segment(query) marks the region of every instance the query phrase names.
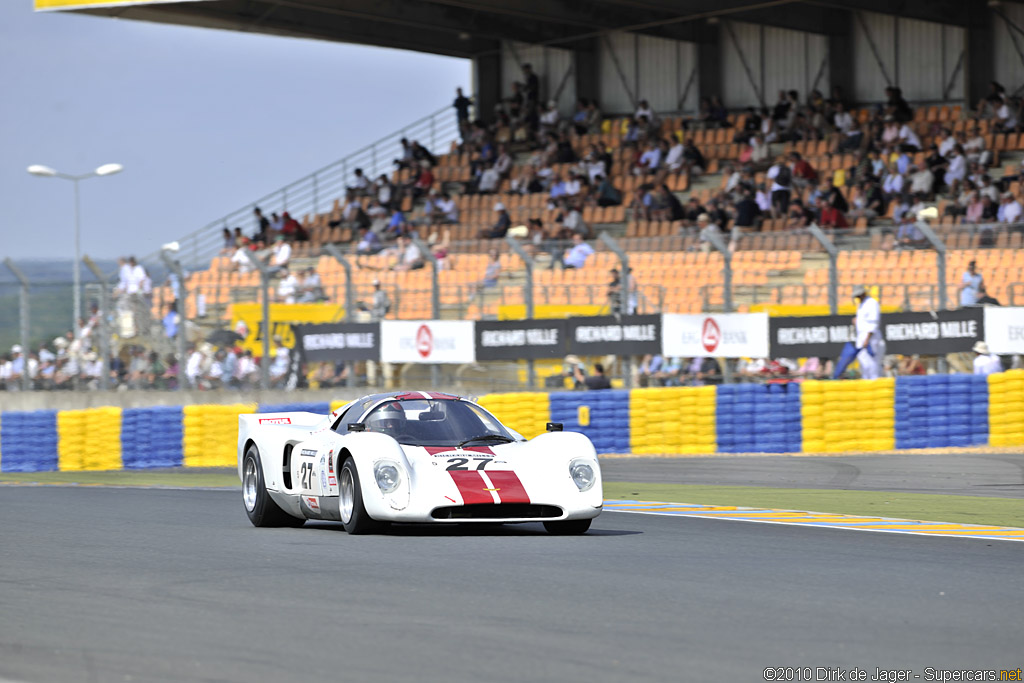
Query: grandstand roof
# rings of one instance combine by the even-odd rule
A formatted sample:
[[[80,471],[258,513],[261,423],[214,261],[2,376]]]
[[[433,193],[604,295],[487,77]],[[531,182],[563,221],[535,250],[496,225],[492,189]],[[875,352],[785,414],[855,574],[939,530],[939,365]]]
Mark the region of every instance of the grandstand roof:
[[[570,47],[575,43],[612,31],[627,30],[676,39],[701,42],[703,21],[716,16],[819,33],[841,32],[849,28],[836,19],[836,10],[863,10],[949,24],[966,26],[984,5],[984,0],[469,0],[204,0],[197,1],[118,5],[105,7],[69,6],[68,11],[132,19],[398,48],[467,58],[499,51],[502,39]]]

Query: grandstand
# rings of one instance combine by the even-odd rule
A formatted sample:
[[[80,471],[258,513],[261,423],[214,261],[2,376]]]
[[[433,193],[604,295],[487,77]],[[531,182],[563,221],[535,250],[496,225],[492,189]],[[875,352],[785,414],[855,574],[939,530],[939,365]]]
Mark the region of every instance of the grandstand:
[[[840,2],[689,2],[601,0],[582,9],[572,2],[465,2],[397,0],[386,7],[353,0],[311,3],[216,0],[107,7],[76,4],[75,11],[137,19],[383,45],[473,59],[475,109],[486,120],[524,78],[523,64],[531,63],[538,76],[539,102],[551,100],[565,121],[579,97],[594,99],[605,115],[600,127],[568,135],[578,158],[593,144],[611,155],[607,174],[624,198],[619,206],[583,205],[582,218],[594,233],[607,232],[630,254],[642,312],[721,311],[725,300],[721,279],[722,255],[704,252],[692,221],[650,220],[637,210],[650,180],[663,180],[680,201],[727,202],[725,166],[742,163],[748,144],[735,134],[746,129],[748,108],[772,108],[775,91],[797,90],[799,107],[809,118],[831,104],[812,104],[811,93],[838,93],[869,138],[884,116],[888,88],[900,88],[913,109],[906,125],[921,142],[905,163],[929,165],[929,148],[946,136],[976,129],[990,158],[987,172],[995,182],[1018,174],[1024,136],[991,109],[977,109],[995,80],[1006,86],[1007,102],[1016,107],[1022,59],[1016,46],[1024,15],[1021,3],[844,0]],[[442,317],[487,319],[505,316],[523,303],[524,264],[500,241],[476,237],[493,222],[493,203],[503,202],[515,226],[537,217],[550,230],[557,214],[546,192],[520,194],[510,184],[536,147],[517,137],[515,125],[493,127],[493,142],[511,145],[515,164],[493,194],[469,194],[479,150],[453,127],[454,114],[449,108],[423,119],[359,156],[348,158],[258,202],[300,216],[311,240],[295,245],[297,263],[316,266],[330,301],[344,302],[345,275],[339,264],[320,254],[323,244],[351,245],[354,233],[341,219],[351,170],[362,165],[371,179],[386,172],[397,186],[412,181],[410,168],[394,170],[390,161],[400,135],[426,139],[436,157],[434,189],[452,192],[461,215],[458,224],[432,224],[409,194],[400,203],[421,236],[449,234],[447,268],[439,274]],[[739,311],[762,305],[819,306],[827,303],[828,264],[818,243],[781,216],[770,216],[738,242],[733,259],[734,304]],[[879,285],[883,305],[914,310],[935,309],[939,300],[934,253],[919,249],[893,250],[892,239],[901,202],[890,200],[883,216],[850,218],[850,228],[829,231],[842,251],[839,261],[840,295],[861,282]],[[977,260],[991,294],[1006,304],[1024,300],[1020,229],[996,224],[984,241],[978,224],[964,225],[946,213],[958,198],[942,193],[927,199],[941,214],[933,226],[949,247],[947,297],[953,305],[964,263]],[[580,270],[548,269],[559,248],[546,249],[536,260],[534,302],[561,311],[608,312],[608,271],[618,260],[596,242],[597,254]],[[252,224],[247,206],[185,238],[200,268],[190,277],[190,291],[202,293],[214,316],[228,321],[231,303],[256,300],[256,276],[231,272],[227,258],[211,258],[220,227]],[[838,144],[829,120],[808,138],[771,143],[765,164],[753,168],[753,185],[770,184],[765,168],[779,155],[797,151],[853,207],[860,191],[852,179],[861,157]],[[690,138],[707,161],[702,173],[663,173],[653,178],[632,173],[639,150],[632,142],[631,122],[644,97],[659,119],[653,137],[671,141]],[[356,300],[368,300],[377,279],[397,303],[388,316],[413,319],[431,316],[430,269],[389,272],[387,255],[359,258],[353,277]],[[501,250],[502,276],[498,286],[479,293],[488,249]],[[728,114],[721,120],[709,120],[707,103],[719,101]],[[813,182],[793,193],[806,203],[816,188]],[[552,163],[550,173],[565,175],[575,164]],[[171,292],[160,290],[153,305],[161,310]],[[1019,179],[1005,188],[1021,201]],[[370,198],[356,198],[366,209]]]

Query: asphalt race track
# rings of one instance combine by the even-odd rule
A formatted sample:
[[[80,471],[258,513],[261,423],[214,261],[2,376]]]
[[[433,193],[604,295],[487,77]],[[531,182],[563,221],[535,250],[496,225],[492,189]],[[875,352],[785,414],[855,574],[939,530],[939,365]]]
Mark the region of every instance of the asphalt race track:
[[[537,525],[509,527],[401,527],[378,537],[349,537],[337,526],[318,524],[295,530],[254,529],[245,517],[238,491],[0,486],[0,679],[19,681],[695,681],[762,681],[765,667],[821,667],[903,669],[1015,669],[1024,663],[1021,645],[1024,544],[970,539],[912,537],[607,512],[583,537],[551,537]]]

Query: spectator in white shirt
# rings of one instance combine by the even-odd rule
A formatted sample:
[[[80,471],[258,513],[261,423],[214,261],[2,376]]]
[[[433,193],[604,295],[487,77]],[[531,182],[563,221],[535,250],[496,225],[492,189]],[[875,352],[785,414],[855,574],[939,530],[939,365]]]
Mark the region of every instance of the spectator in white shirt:
[[[934,175],[928,167],[920,168],[913,163],[910,167],[910,193],[917,194],[931,195],[934,181]]]
[[[634,115],[634,119],[641,122],[641,117],[646,117],[646,122],[653,122],[655,118],[654,113],[647,100],[641,100]]]
[[[275,238],[275,243],[271,250],[270,263],[271,268],[278,269],[287,268],[290,261],[291,251],[291,246],[284,240],[283,236],[279,235]]]
[[[973,347],[976,356],[973,362],[973,374],[978,375],[986,375],[1002,372],[1002,365],[999,356],[991,353],[985,341],[977,341]]]
[[[841,101],[837,105],[835,113],[833,117],[833,124],[838,132],[845,134],[852,130],[854,121],[852,115],[844,109],[846,108]]]
[[[572,238],[573,240],[573,246],[567,250],[563,258],[563,264],[565,268],[579,269],[583,267],[589,255],[594,254],[594,249],[584,241],[583,236],[578,233],[574,233]]]
[[[354,171],[354,177],[353,185],[349,186],[348,189],[354,191],[355,194],[359,196],[365,196],[369,194],[370,184],[369,180],[365,176],[361,168],[356,168]]]
[[[565,193],[566,196],[573,197],[579,195],[582,190],[582,185],[579,176],[574,172],[570,172],[569,179],[564,183]]]
[[[899,128],[898,135],[898,139],[901,151],[908,152],[916,152],[920,150],[921,144],[919,137],[906,122]]]
[[[1017,125],[1017,119],[1015,109],[1011,107],[1009,99],[1004,96],[1001,104],[996,111],[996,120],[995,128],[1001,131],[1008,132],[1012,132]]]
[[[970,136],[963,146],[968,162],[980,164],[983,167],[987,167],[991,161],[991,153],[986,150],[986,143],[984,138],[975,127],[970,130]]]
[[[279,271],[281,278],[277,290],[278,300],[283,303],[292,304],[296,303],[296,298],[299,287],[299,283],[297,277],[289,271],[288,267],[284,266]]]
[[[966,161],[963,149],[960,145],[955,145],[949,156],[949,165],[944,177],[944,182],[948,186],[950,195],[954,196],[958,193],[960,184],[966,176]]]
[[[645,151],[640,157],[636,169],[636,174],[638,175],[655,173],[661,165],[661,152],[655,141],[651,140],[647,144]]]
[[[1002,195],[1002,202],[999,207],[997,214],[999,222],[1010,224],[1020,222],[1022,211],[1022,207],[1011,192],[1007,192]]]
[[[673,144],[665,156],[663,164],[665,168],[674,173],[679,172],[685,162],[684,155],[685,147],[683,143],[680,139],[676,138]]]

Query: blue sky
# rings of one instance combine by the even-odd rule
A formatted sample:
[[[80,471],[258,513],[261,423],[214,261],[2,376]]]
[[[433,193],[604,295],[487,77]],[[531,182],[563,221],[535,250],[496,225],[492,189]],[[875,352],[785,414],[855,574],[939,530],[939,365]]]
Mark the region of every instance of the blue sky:
[[[112,161],[125,165],[124,173],[82,182],[82,251],[100,258],[149,253],[165,242],[189,232],[452,102],[456,85],[470,90],[469,61],[402,51],[58,13],[33,13],[30,0],[0,1],[0,205],[4,215],[0,236],[0,258],[71,258],[73,254],[73,197],[71,182],[30,176],[25,169],[29,164],[44,164],[75,175]]]

